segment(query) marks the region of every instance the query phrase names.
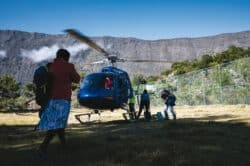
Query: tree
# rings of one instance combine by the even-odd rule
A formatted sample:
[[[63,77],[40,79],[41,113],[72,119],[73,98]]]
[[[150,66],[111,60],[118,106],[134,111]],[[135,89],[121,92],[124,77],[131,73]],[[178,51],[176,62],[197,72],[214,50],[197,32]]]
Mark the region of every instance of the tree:
[[[158,80],[159,78],[159,76],[149,76],[146,78],[147,82],[154,82]]]
[[[192,63],[188,61],[182,61],[184,62],[179,62],[173,63],[171,67],[173,71],[176,71],[174,72],[177,76],[179,74],[183,74],[189,72],[193,70],[192,65]]]
[[[199,64],[199,68],[201,69],[206,68],[210,66],[209,64],[213,62],[213,57],[209,55],[203,55],[201,60]]]
[[[24,85],[23,89],[23,93],[25,97],[29,97],[29,98],[34,96],[34,90],[33,92],[34,88],[34,85],[31,83],[27,83],[29,84]]]
[[[7,75],[2,75],[0,78],[0,96],[4,98],[15,98],[19,97],[20,93],[19,92],[19,84],[17,84],[15,79],[11,76]]]
[[[166,76],[170,75],[173,71],[172,69],[166,69],[165,71],[161,72],[161,75],[165,75]]]
[[[145,77],[141,74],[137,75],[134,75],[132,81],[132,83],[134,86],[140,84],[146,84],[147,82]]]
[[[7,75],[4,75],[0,76],[0,108],[2,108],[6,107],[10,105],[15,105],[15,99],[20,96],[20,86],[12,76]]]

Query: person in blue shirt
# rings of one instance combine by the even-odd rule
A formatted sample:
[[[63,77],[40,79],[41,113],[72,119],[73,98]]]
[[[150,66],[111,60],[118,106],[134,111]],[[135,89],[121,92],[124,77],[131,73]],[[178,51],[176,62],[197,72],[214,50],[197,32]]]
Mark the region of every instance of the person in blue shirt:
[[[141,113],[143,108],[145,107],[145,118],[148,120],[150,120],[150,114],[149,110],[150,106],[150,98],[148,93],[147,90],[144,90],[142,94],[141,93],[141,98],[140,102],[139,111],[137,116],[136,119],[139,119]]]
[[[168,120],[169,120],[168,111],[167,113],[168,109],[169,108],[172,114],[174,120],[176,120],[176,112],[174,110],[175,103],[176,99],[175,95],[172,93],[170,93],[170,91],[164,89],[162,92],[161,97],[163,99],[164,103],[165,103],[164,108],[165,119]]]

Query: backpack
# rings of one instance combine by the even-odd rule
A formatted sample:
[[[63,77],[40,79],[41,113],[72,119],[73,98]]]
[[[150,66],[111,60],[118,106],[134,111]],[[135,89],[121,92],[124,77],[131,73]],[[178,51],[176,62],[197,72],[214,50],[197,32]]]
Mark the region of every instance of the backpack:
[[[176,99],[175,95],[169,95],[167,101],[167,105],[174,106],[175,104]]]
[[[157,112],[156,116],[157,118],[157,120],[163,120],[163,116],[161,112]]]
[[[46,104],[48,100],[48,90],[49,74],[48,65],[44,66],[41,66],[35,70],[33,78],[33,83],[35,87],[34,90],[35,95],[35,99],[36,103],[42,107],[42,108],[45,107]]]

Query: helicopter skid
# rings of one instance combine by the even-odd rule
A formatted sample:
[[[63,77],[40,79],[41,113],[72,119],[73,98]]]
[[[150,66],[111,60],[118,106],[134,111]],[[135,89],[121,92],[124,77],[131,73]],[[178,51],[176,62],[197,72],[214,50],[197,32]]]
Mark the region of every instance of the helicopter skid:
[[[101,111],[99,110],[94,110],[94,111],[89,113],[79,114],[75,115],[75,119],[77,120],[82,124],[92,122],[100,122],[101,118]],[[89,119],[92,117],[90,116],[94,114],[98,114],[99,118],[98,120],[92,121]],[[81,118],[82,116],[86,117],[87,115],[87,121],[83,121]]]

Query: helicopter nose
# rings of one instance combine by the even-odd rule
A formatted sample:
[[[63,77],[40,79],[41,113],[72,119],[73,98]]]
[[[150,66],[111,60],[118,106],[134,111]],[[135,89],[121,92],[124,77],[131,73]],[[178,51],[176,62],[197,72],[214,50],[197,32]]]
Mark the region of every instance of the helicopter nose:
[[[93,109],[108,109],[116,107],[114,106],[116,105],[114,100],[112,96],[111,95],[105,96],[95,96],[88,94],[84,94],[86,95],[80,95],[78,96],[78,100],[80,104],[80,105]]]

